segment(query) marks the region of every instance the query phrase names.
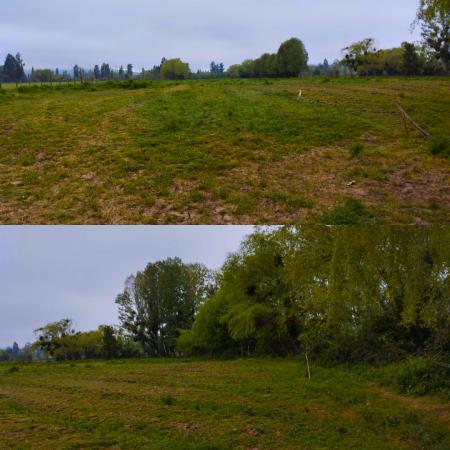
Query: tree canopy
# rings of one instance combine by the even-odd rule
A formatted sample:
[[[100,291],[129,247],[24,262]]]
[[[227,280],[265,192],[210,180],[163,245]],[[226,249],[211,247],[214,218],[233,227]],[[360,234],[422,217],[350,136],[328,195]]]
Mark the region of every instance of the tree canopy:
[[[197,264],[185,264],[178,258],[176,258],[149,264],[144,271],[128,278],[124,292],[117,297],[116,302],[119,306],[119,317],[123,327],[136,341],[140,343],[147,354],[154,356],[166,356],[175,354],[176,342],[180,329],[190,329],[193,323],[195,314],[211,289],[211,277],[209,272],[204,266]]]
[[[417,16],[417,21],[421,24],[423,40],[425,44],[434,54],[437,60],[441,61],[447,74],[450,74],[450,0],[420,0],[420,4]]]
[[[160,69],[161,78],[168,80],[177,80],[186,79],[190,76],[190,71],[189,64],[182,62],[181,59],[172,59],[164,62]]]
[[[18,83],[24,80],[25,78],[24,68],[24,64],[22,60],[21,55],[19,53],[15,56],[9,54],[7,55],[3,66],[2,73],[2,77],[3,81],[8,82]]]
[[[409,354],[436,352],[450,349],[448,298],[450,298],[450,234],[448,229],[376,227],[315,227],[283,228],[274,232],[259,232],[249,238],[238,253],[230,257],[219,275],[217,293],[200,309],[192,330],[184,332],[179,340],[180,349],[189,352],[218,353],[240,355],[295,354],[302,350],[331,361],[388,361],[400,359]]]

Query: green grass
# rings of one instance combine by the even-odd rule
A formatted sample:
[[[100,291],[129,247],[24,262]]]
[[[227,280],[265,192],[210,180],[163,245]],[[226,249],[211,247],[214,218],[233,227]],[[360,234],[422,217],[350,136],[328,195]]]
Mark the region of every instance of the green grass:
[[[413,118],[441,140],[448,138],[450,126],[450,84],[448,79],[333,79],[326,83],[319,79],[273,80],[239,80],[168,82],[151,82],[125,89],[131,86],[100,83],[83,88],[62,85],[3,90],[0,100],[0,223],[114,223],[119,224],[138,223],[291,223],[299,220],[315,222],[351,197],[361,202],[372,221],[384,223],[436,223],[450,220],[450,170],[441,155],[433,155],[424,139],[416,132],[405,133],[395,103],[397,96],[402,94],[402,104]],[[349,149],[357,141],[365,150],[354,158],[349,158]],[[302,101],[296,100],[299,87],[305,93]]]
[[[139,449],[327,449],[331,448],[380,449],[414,448],[419,449],[447,449],[450,445],[447,404],[435,397],[418,397],[402,395],[369,381],[363,371],[340,368],[322,368],[312,364],[312,380],[307,379],[304,360],[251,359],[225,362],[185,360],[151,360],[34,364],[20,366],[20,371],[10,372],[10,365],[0,365],[0,448],[17,449],[104,448]]]

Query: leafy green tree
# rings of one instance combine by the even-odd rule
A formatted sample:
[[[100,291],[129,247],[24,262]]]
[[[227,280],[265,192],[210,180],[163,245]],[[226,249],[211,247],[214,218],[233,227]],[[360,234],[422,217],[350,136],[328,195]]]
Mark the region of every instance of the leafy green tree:
[[[447,74],[450,74],[450,0],[420,0],[420,4],[417,16],[417,20],[421,25],[422,31],[422,35],[425,45],[433,52],[435,56],[443,65]]]
[[[125,72],[123,66],[121,66],[118,73],[119,79],[119,80],[123,80],[125,77]]]
[[[307,68],[308,58],[308,54],[302,41],[296,38],[292,38],[281,45],[278,51],[277,57],[278,69],[281,76],[292,77],[296,77],[300,75],[302,71]]]
[[[70,336],[71,337],[76,334],[73,328],[73,323],[71,319],[63,319],[63,320],[53,323],[48,324],[41,328],[34,330],[38,340],[33,344],[33,348],[42,350],[52,358],[61,359],[65,359],[68,352]]]
[[[183,62],[179,59],[172,59],[164,62],[161,67],[160,72],[162,79],[171,80],[179,80],[186,79],[190,76],[190,71],[189,64]]]
[[[341,62],[354,72],[358,72],[358,71],[362,65],[367,64],[368,59],[375,54],[377,50],[375,47],[375,40],[372,38],[368,38],[361,41],[354,43],[347,47],[342,50],[344,54],[344,60]]]
[[[200,309],[192,329],[182,333],[178,341],[179,349],[184,352],[236,355],[271,354],[285,355],[306,351],[313,356],[335,362],[380,361],[398,360],[410,355],[450,351],[450,340],[448,300],[450,296],[450,233],[447,227],[422,228],[366,226],[352,227],[301,227],[283,227],[271,232],[257,232],[245,241],[240,251],[229,258],[218,277],[218,290]]]
[[[45,83],[46,82],[51,82],[55,80],[55,74],[49,69],[35,69],[37,70],[33,70],[30,77],[30,81],[37,82]]]
[[[194,319],[195,313],[210,291],[211,284],[209,271],[203,266],[196,264],[185,264],[178,258],[176,258],[149,264],[144,271],[128,278],[124,292],[117,297],[116,302],[119,306],[119,318],[123,328],[138,341],[149,356],[165,356],[174,355],[176,339],[178,338],[180,329],[191,329]]]

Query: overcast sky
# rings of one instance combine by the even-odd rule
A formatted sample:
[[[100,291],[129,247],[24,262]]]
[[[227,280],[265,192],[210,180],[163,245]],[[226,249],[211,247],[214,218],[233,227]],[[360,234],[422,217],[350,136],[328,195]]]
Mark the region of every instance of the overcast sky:
[[[117,309],[114,302],[116,295],[123,291],[126,278],[144,268],[148,263],[169,257],[179,256],[186,262],[200,262],[212,269],[217,269],[222,265],[228,254],[238,250],[242,239],[253,231],[253,227],[164,227],[23,227],[0,227],[0,348],[11,345],[15,339],[21,346],[33,339],[33,330],[47,323],[67,317],[74,319],[78,329],[85,330],[94,329],[101,324],[117,324]]]
[[[91,67],[97,63],[108,62],[115,67],[132,62],[136,69],[151,67],[165,57],[180,57],[190,63],[192,69],[207,68],[211,60],[223,62],[227,65],[238,63],[247,58],[254,58],[265,52],[275,52],[282,41],[294,36],[304,40],[312,63],[320,62],[326,57],[331,60],[340,56],[340,50],[350,43],[368,37],[376,37],[379,47],[398,46],[402,41],[415,39],[409,32],[418,4],[418,0],[272,0],[229,0],[221,2],[206,0],[101,0],[77,1],[49,0],[2,0],[0,19],[0,58],[8,52],[21,52],[28,67],[71,68],[76,63],[84,67]]]

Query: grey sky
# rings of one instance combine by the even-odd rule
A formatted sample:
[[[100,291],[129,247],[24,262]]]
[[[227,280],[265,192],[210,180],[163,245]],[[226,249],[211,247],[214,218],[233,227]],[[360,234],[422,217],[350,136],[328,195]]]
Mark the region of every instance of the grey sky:
[[[101,324],[117,323],[117,310],[114,299],[123,289],[127,276],[145,268],[147,263],[169,257],[179,256],[186,262],[201,262],[211,269],[218,269],[225,260],[228,254],[237,250],[243,238],[253,231],[253,227],[186,227],[182,226],[170,227],[24,227],[0,227],[0,348],[10,345],[15,340],[21,345],[33,339],[33,330],[47,323],[67,317],[74,319],[78,329],[94,329]]]
[[[28,67],[71,68],[76,63],[86,68],[105,61],[115,67],[132,62],[136,69],[153,66],[163,57],[180,57],[189,62],[192,69],[207,68],[211,60],[221,61],[228,65],[256,57],[265,52],[275,52],[282,41],[293,36],[303,39],[309,52],[312,63],[320,62],[326,57],[331,60],[340,56],[340,49],[352,42],[367,37],[376,37],[379,48],[397,46],[403,41],[417,39],[417,33],[413,36],[408,32],[418,5],[418,0],[347,0],[229,0],[222,2],[202,0],[92,0],[79,2],[59,0],[4,0],[1,7],[0,24],[0,59],[8,52],[21,51]]]

